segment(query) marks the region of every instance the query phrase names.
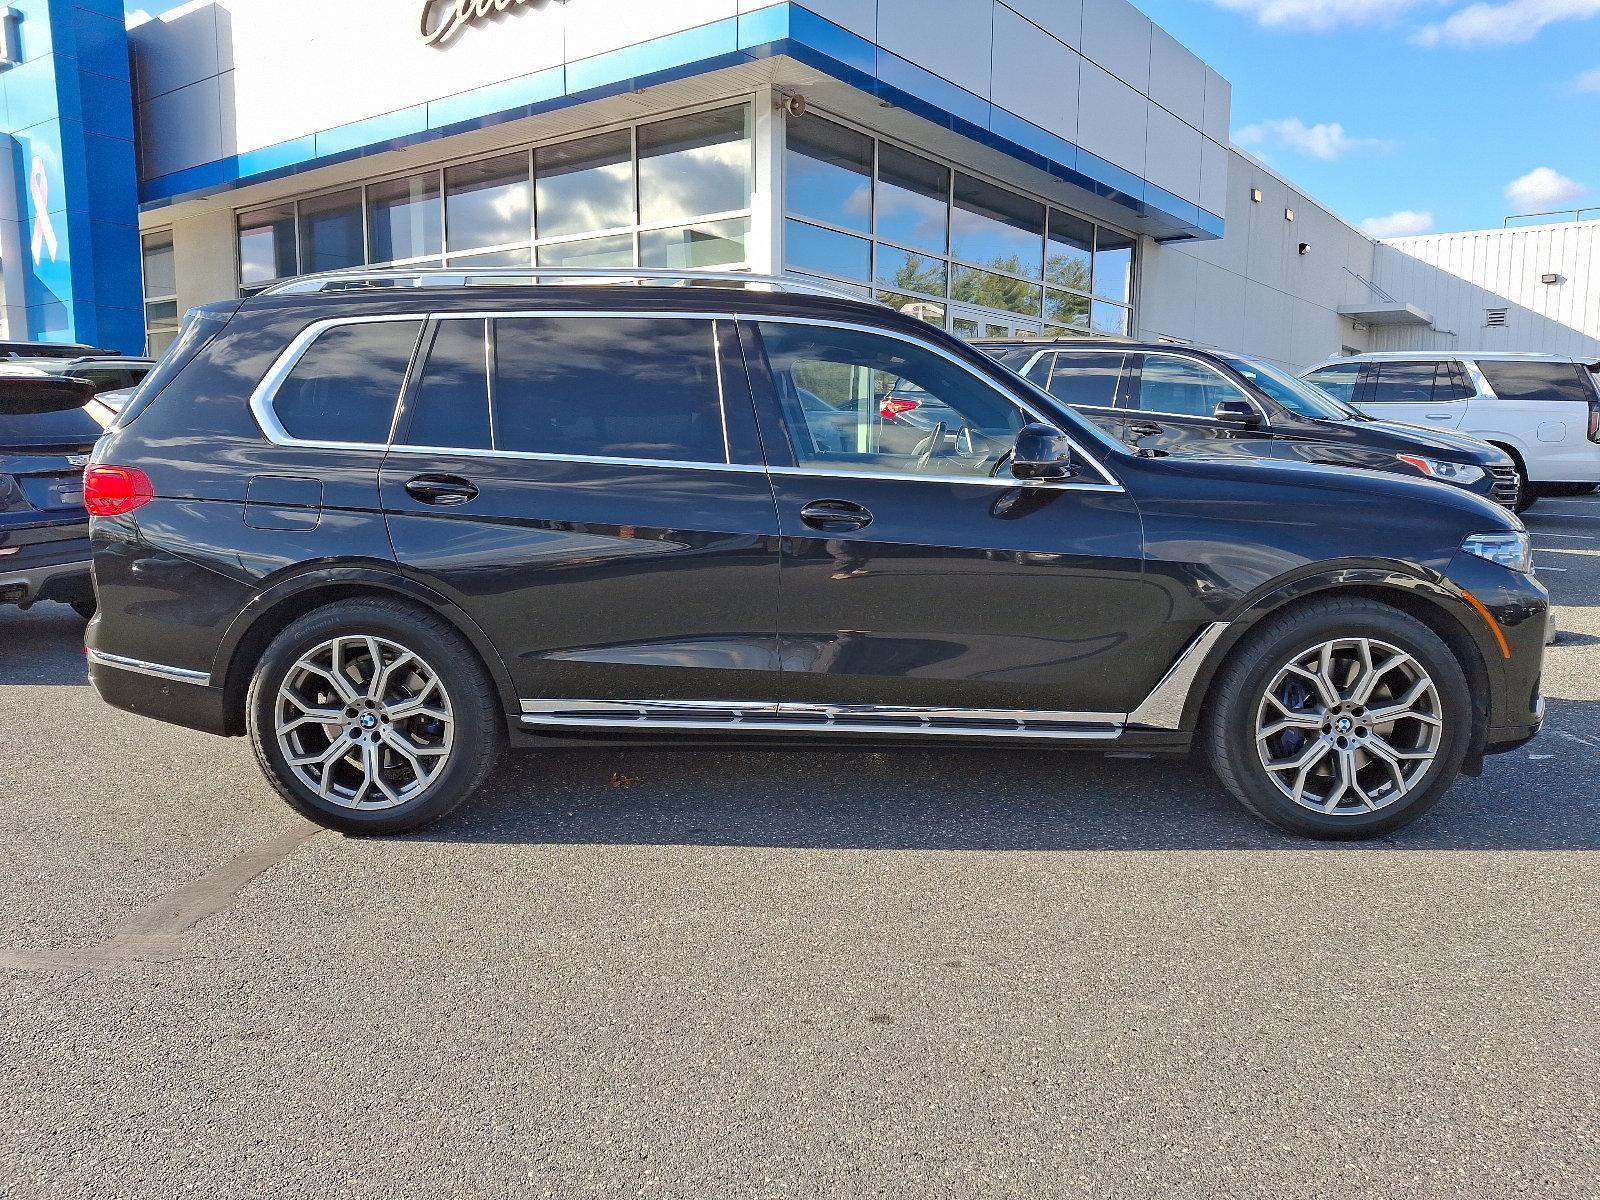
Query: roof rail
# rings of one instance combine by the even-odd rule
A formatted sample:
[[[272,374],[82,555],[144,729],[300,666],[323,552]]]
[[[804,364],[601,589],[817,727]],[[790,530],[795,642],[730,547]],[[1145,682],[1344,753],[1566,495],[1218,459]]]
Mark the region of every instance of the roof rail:
[[[680,270],[649,268],[568,268],[506,267],[474,269],[459,267],[379,268],[318,273],[278,282],[261,290],[257,295],[305,295],[370,289],[487,286],[623,285],[692,287],[697,286],[733,287],[879,303],[841,286],[787,276],[753,274],[748,272]]]

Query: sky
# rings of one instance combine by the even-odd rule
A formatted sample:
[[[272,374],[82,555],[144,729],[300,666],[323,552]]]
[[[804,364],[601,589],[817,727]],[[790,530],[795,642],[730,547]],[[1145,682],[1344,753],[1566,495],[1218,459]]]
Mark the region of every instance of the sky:
[[[1233,137],[1312,197],[1378,236],[1499,227],[1506,215],[1600,204],[1600,0],[1135,0],[1135,4],[1233,83]],[[127,9],[157,15],[185,0],[128,0]]]
[[[1379,236],[1500,227],[1507,215],[1600,204],[1600,0],[1135,0],[1136,5],[1233,83],[1233,137],[1310,196]]]

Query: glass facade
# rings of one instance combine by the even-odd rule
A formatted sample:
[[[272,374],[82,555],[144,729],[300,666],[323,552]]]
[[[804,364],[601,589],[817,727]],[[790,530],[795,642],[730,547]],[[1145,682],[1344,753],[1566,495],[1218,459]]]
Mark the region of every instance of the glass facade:
[[[372,266],[583,267],[744,268],[748,263],[754,165],[751,106],[744,104],[674,117],[277,204],[237,215],[240,287],[251,289],[298,274]]]
[[[1040,200],[965,173],[955,167],[825,118],[809,115],[788,124],[785,169],[785,268],[871,289],[881,299],[967,337],[1030,331],[1119,335],[1131,332],[1136,239]]]
[[[171,231],[144,235],[142,243],[143,291],[146,332],[146,353],[156,357],[175,339],[179,326],[174,246]]]

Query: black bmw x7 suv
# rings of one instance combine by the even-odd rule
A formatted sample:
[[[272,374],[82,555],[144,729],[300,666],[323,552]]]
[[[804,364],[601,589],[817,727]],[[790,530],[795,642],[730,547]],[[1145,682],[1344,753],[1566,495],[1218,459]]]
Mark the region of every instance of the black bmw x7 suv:
[[[97,450],[87,476],[99,613],[87,634],[91,679],[112,705],[221,735],[248,735],[273,786],[302,814],[341,831],[374,834],[412,830],[447,815],[481,784],[502,749],[625,739],[657,742],[944,739],[975,744],[1206,754],[1232,795],[1259,816],[1307,837],[1354,838],[1390,832],[1432,807],[1456,777],[1537,734],[1547,593],[1531,572],[1529,540],[1516,518],[1483,498],[1422,479],[1250,457],[1143,457],[1049,395],[953,337],[886,308],[775,280],[722,288],[536,281],[526,275],[310,279],[195,313],[166,359]],[[909,386],[951,414],[925,430],[884,419],[885,398]]]

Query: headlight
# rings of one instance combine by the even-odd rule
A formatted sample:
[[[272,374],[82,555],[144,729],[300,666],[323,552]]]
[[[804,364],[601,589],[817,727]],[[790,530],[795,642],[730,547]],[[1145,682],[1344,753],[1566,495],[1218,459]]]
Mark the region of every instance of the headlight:
[[[1531,574],[1533,570],[1533,550],[1530,536],[1524,532],[1497,532],[1471,535],[1462,544],[1463,551],[1519,572]]]
[[[1405,463],[1431,478],[1461,486],[1470,485],[1484,478],[1486,472],[1476,465],[1444,461],[1417,455],[1401,454],[1396,456],[1398,460]]]

